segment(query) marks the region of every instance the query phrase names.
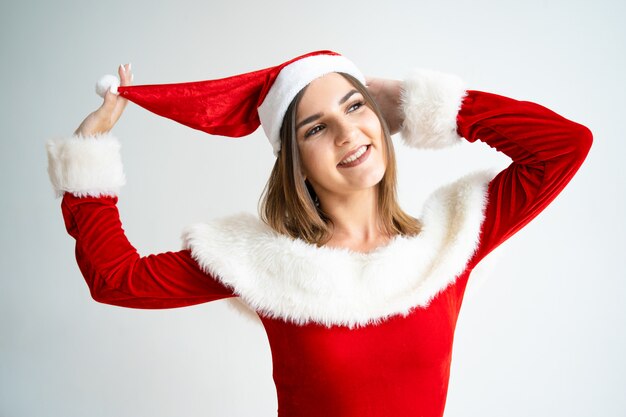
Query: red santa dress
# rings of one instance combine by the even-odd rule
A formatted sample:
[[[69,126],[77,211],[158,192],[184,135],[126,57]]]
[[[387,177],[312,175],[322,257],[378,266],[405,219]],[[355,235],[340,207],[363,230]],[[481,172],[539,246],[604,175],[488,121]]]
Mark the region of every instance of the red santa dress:
[[[396,237],[388,244],[367,254],[313,245],[278,234],[253,215],[238,215],[187,228],[184,234],[185,247],[180,251],[140,257],[124,234],[116,205],[118,188],[125,182],[116,138],[110,135],[94,138],[69,138],[48,143],[50,178],[62,198],[62,211],[67,231],[76,241],[76,259],[95,301],[132,308],[167,308],[180,307],[236,296],[259,314],[271,346],[279,416],[395,416],[442,416],[447,392],[454,332],[469,274],[481,259],[541,212],[569,182],[588,153],[593,137],[588,129],[539,105],[479,91],[465,91],[452,77],[422,71],[404,82],[404,140],[411,146],[441,147],[463,141],[481,141],[512,158],[512,163],[498,175],[472,174],[434,192],[423,207],[421,233],[413,237]]]

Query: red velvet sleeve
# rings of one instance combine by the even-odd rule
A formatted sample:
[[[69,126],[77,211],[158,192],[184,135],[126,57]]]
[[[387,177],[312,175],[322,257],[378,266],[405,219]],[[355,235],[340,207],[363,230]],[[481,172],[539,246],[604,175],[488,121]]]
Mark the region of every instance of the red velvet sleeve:
[[[493,94],[469,90],[457,117],[458,134],[471,142],[480,140],[510,157],[513,162],[489,183],[485,218],[481,230],[479,247],[473,259],[473,265],[519,230],[540,213],[564,188],[579,168],[587,155],[592,142],[592,135],[588,128],[565,118],[542,106],[531,102],[517,100]]]
[[[99,302],[126,307],[151,309],[156,308],[171,308],[192,305],[233,296],[232,290],[226,287],[217,280],[203,272],[187,250],[140,257],[136,250],[129,242],[124,233],[116,204],[118,197],[77,197],[67,192],[63,195],[62,208],[65,225],[68,232],[76,241],[76,258],[80,269],[90,289],[92,297]]]

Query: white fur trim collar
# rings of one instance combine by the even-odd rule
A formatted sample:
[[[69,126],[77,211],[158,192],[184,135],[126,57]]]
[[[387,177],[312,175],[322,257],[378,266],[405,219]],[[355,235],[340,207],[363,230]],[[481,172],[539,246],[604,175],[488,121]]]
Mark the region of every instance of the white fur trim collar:
[[[345,249],[319,247],[277,233],[251,214],[240,214],[209,223],[190,226],[183,234],[184,246],[190,250],[202,269],[232,288],[242,300],[259,314],[300,324],[314,322],[328,326],[337,325],[355,327],[377,322],[393,315],[408,314],[412,308],[427,306],[431,299],[455,280],[464,270],[477,247],[480,228],[483,220],[487,185],[492,175],[478,172],[434,192],[424,206],[422,217],[423,229],[419,235],[411,238],[396,237],[387,245],[367,254],[358,253]]]

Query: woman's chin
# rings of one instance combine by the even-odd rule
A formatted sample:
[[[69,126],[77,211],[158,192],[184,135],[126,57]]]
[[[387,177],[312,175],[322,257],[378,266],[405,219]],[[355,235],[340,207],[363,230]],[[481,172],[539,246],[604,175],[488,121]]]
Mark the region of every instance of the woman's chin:
[[[375,187],[381,182],[384,176],[384,169],[381,171],[371,171],[362,173],[355,178],[349,180],[351,187],[353,190],[363,189],[363,190]]]
[[[364,166],[363,168],[357,171],[351,172],[341,172],[349,181],[355,185],[360,184],[362,188],[365,188],[377,185],[381,181],[384,176],[385,172],[385,167],[383,166],[368,167]]]

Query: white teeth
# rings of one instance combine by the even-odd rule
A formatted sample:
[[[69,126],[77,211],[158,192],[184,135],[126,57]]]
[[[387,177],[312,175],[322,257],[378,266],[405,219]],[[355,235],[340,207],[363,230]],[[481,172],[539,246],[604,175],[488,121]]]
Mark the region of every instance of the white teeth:
[[[368,147],[364,145],[355,153],[351,156],[340,162],[340,165],[347,164],[354,161],[364,154]]]

